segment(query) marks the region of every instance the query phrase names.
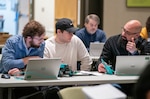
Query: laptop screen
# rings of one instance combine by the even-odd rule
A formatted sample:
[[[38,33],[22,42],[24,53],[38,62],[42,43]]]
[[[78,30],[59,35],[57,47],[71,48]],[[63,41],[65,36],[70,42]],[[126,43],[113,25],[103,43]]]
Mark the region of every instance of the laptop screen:
[[[95,42],[91,42],[90,45],[90,49],[89,50],[90,56],[95,57],[100,57],[101,53],[103,49],[104,43]]]
[[[140,75],[141,73],[148,63],[150,59],[150,56],[148,55],[143,56],[145,55],[139,55],[137,56],[118,56],[116,57],[116,61],[115,74],[118,75]]]
[[[27,67],[25,73],[25,78],[23,78],[27,80],[38,79],[57,79],[60,67],[61,61],[61,59],[46,59],[43,58],[39,59],[35,59],[29,60],[28,65],[27,63]]]

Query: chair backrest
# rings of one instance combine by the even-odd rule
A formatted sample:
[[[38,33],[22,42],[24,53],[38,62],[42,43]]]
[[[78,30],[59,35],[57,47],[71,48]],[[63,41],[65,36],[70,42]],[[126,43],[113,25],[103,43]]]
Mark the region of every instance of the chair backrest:
[[[62,89],[58,92],[58,94],[60,98],[61,99],[87,99],[86,96],[82,90],[82,87],[70,87]]]

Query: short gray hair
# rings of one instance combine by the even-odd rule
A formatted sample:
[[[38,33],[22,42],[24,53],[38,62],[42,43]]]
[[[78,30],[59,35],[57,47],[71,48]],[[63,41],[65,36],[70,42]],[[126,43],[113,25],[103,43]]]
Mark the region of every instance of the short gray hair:
[[[90,19],[94,20],[95,21],[99,24],[100,24],[100,18],[95,14],[92,14],[88,15],[85,19],[85,23],[88,23]]]

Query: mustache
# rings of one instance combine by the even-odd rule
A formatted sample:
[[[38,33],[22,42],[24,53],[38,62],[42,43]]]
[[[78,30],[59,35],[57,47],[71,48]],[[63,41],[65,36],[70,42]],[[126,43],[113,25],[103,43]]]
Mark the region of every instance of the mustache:
[[[128,41],[126,40],[128,39],[124,36],[122,36],[122,40]]]

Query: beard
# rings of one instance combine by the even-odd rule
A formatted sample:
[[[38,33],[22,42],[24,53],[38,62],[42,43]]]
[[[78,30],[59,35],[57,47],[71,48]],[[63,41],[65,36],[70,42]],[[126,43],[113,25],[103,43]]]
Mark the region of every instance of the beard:
[[[123,37],[123,35],[120,39],[120,43],[123,48],[125,49],[126,47],[126,45],[128,42],[126,38],[127,37]]]
[[[33,41],[33,39],[30,43],[31,47],[35,48],[39,48],[40,46],[41,45],[36,45]]]
[[[92,30],[88,32],[91,34],[91,35],[95,33],[96,31],[97,30]]]

